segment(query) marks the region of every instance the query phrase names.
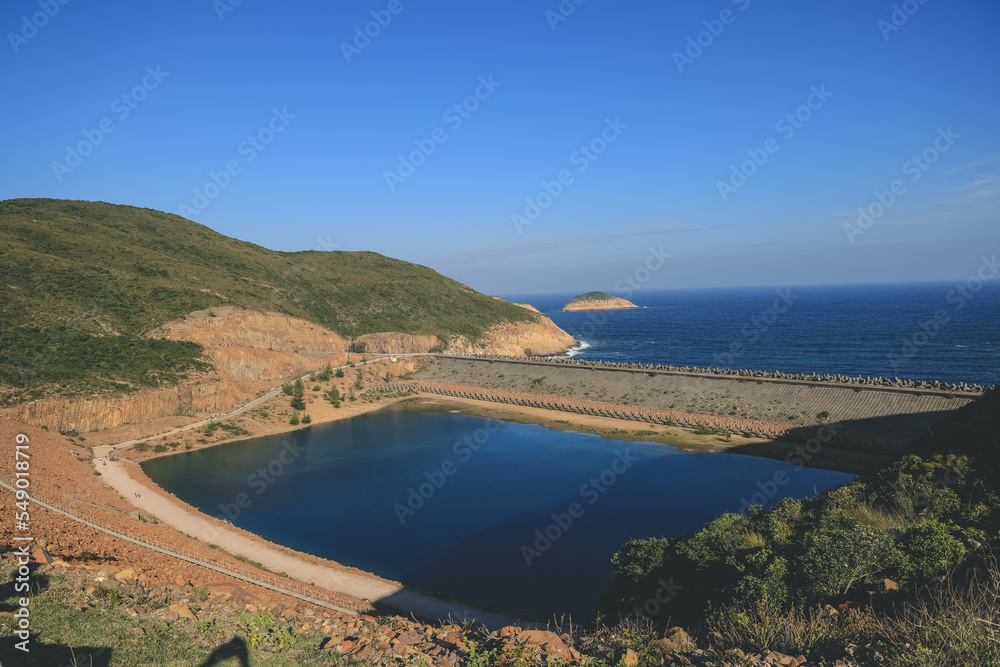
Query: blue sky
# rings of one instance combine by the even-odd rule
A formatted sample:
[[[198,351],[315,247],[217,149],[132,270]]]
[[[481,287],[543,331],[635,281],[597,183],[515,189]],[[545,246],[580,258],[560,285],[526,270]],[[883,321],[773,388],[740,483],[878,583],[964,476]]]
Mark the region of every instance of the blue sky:
[[[0,169],[0,198],[45,197],[109,201],[180,213],[227,235],[279,250],[325,249],[370,250],[427,265],[489,294],[609,290],[625,275],[640,276],[647,289],[725,286],[949,280],[967,277],[1000,248],[1000,4],[989,0],[861,1],[832,3],[678,2],[384,0],[327,3],[206,0],[159,3],[10,0],[0,10],[4,145]],[[670,254],[648,275],[649,257]],[[876,215],[859,220],[859,206]]]

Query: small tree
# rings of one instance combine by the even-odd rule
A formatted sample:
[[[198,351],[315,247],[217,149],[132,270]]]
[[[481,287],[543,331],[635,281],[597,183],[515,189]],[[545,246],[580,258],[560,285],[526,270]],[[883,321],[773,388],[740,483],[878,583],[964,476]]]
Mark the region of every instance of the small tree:
[[[335,387],[331,387],[331,389],[326,392],[324,396],[335,408],[339,408],[341,403],[341,398],[339,390]]]
[[[298,410],[305,410],[305,404],[304,397],[305,389],[304,385],[300,377],[294,384],[292,398],[290,404],[293,409]]]
[[[308,413],[303,415],[301,419],[301,423],[306,424],[308,424],[312,422],[311,417]]]
[[[343,368],[338,368],[335,374],[337,378],[343,378],[345,375]]]
[[[299,413],[293,413],[290,418],[289,423],[293,425],[298,425],[300,422],[300,418],[298,414]]]
[[[357,372],[356,381],[355,379],[354,387],[359,390],[363,388],[363,382],[362,371],[359,369]]]

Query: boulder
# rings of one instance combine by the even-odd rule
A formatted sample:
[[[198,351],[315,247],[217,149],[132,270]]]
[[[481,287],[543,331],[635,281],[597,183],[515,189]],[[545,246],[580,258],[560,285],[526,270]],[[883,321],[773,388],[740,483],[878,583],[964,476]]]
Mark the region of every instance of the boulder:
[[[136,581],[137,577],[135,570],[131,567],[127,567],[116,574],[114,576],[115,579],[122,582],[132,582]]]
[[[549,656],[565,660],[570,660],[572,656],[570,651],[561,638],[553,632],[549,631],[535,630],[528,630],[521,633],[517,638],[519,642],[538,646]]]
[[[174,613],[180,618],[185,618],[192,621],[197,621],[196,617],[187,604],[181,603],[170,604],[168,608],[169,611]]]

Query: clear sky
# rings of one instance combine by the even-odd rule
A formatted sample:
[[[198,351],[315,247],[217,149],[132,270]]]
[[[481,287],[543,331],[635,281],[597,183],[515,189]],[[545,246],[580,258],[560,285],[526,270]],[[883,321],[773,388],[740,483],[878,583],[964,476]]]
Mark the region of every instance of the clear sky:
[[[3,148],[0,163],[0,196],[99,200],[181,213],[222,233],[278,250],[327,249],[370,250],[430,266],[485,293],[611,290],[624,275],[638,276],[647,288],[944,280],[968,278],[1000,245],[1000,4],[993,0],[845,0],[834,2],[611,0],[425,0],[86,2],[82,0],[9,0],[0,8]]]

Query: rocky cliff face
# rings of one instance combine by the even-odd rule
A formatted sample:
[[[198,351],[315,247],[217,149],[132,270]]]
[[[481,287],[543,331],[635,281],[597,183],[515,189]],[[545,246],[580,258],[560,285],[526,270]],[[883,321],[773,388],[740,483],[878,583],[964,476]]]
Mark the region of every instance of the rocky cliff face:
[[[459,352],[480,352],[489,354],[519,356],[542,356],[558,354],[569,348],[579,345],[578,341],[554,324],[549,318],[541,316],[539,324],[529,323],[509,323],[495,326],[488,330],[483,338],[473,344],[465,338],[458,338],[449,342],[449,349]]]
[[[449,348],[458,351],[522,356],[526,354],[555,354],[578,343],[544,316],[540,322],[496,325],[475,345],[463,337],[446,342],[434,336],[393,333],[368,334],[351,341],[317,324],[282,314],[254,312],[230,307],[195,312],[150,331],[148,335],[201,343],[214,371],[191,378],[178,386],[144,390],[125,395],[109,395],[80,399],[45,399],[0,410],[0,416],[57,430],[93,431],[175,415],[228,411],[250,400],[261,390],[321,368],[328,362],[335,366],[347,363],[350,343],[364,343],[365,354],[400,354],[442,351]]]
[[[355,349],[360,349],[360,345],[364,345],[363,352],[371,354],[393,354],[424,353],[434,351],[443,351],[446,346],[438,337],[430,335],[414,335],[390,332],[386,333],[368,334],[355,338],[353,342]]]
[[[173,387],[145,390],[126,395],[106,395],[83,399],[45,399],[16,406],[0,411],[2,417],[38,426],[44,426],[53,431],[66,431],[75,430],[81,433],[112,428],[129,423],[137,423],[167,416],[226,411],[254,397],[253,387],[218,381],[204,381],[198,384],[190,383]]]

